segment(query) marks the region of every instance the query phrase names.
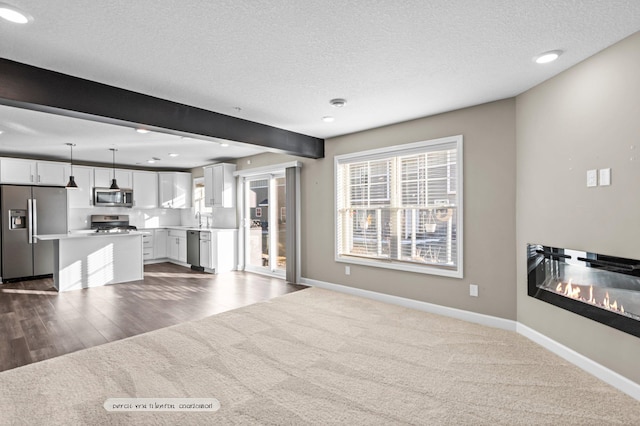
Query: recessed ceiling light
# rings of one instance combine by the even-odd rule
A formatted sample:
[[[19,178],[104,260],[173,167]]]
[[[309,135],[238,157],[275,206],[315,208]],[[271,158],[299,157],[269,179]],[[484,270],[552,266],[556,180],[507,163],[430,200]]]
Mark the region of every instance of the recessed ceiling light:
[[[346,104],[346,100],[341,98],[338,98],[330,100],[330,105],[337,108],[341,108],[345,106]]]
[[[27,13],[21,11],[13,6],[8,5],[0,3],[0,17],[10,22],[21,24],[26,24],[34,19]]]
[[[176,157],[180,155],[176,153],[175,153],[169,153],[168,155],[171,157]]]
[[[148,162],[147,163],[151,164],[155,163],[155,160],[151,159],[146,161]]]
[[[221,143],[220,146],[223,147],[229,147],[229,144],[227,143]]]
[[[535,57],[534,56],[534,61],[539,64],[544,64],[552,62],[559,58],[559,57],[563,52],[560,50],[554,50],[546,52],[545,52]]]
[[[150,132],[149,130],[141,128],[137,128],[136,131],[137,132],[142,134],[146,134]]]
[[[336,119],[332,116],[324,116],[323,118],[322,116],[322,121],[325,122],[330,123],[328,122],[332,122]]]

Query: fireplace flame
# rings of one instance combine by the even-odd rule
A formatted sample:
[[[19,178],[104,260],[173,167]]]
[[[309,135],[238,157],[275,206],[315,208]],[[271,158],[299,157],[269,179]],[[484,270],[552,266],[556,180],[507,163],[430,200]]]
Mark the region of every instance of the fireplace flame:
[[[582,286],[578,285],[572,283],[572,278],[566,283],[559,282],[555,289],[557,293],[594,305],[613,311],[624,313],[624,308],[622,304],[618,305],[617,300],[611,301],[608,291],[605,292],[605,295],[601,302],[597,301],[593,294],[593,285],[589,286],[589,299],[580,296]]]

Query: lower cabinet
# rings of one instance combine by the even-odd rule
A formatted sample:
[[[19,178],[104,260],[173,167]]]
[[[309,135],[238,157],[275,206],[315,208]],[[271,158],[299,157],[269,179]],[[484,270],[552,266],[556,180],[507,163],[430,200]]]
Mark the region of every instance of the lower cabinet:
[[[167,252],[168,230],[164,229],[156,229],[154,232],[154,259],[160,259],[167,258]]]
[[[174,260],[181,262],[186,262],[187,258],[186,235],[186,231],[180,230],[169,230],[168,234],[167,247],[167,253],[169,259]]]
[[[210,237],[210,233],[205,233],[209,235],[209,238],[204,237],[206,239],[203,239],[203,233],[201,231],[200,240],[200,266],[211,270],[211,263],[210,250],[211,244]]]
[[[166,259],[168,256],[168,229],[141,229],[143,242],[143,260],[152,263],[151,261],[158,259]]]
[[[148,231],[140,231],[144,234],[142,236],[143,244],[143,261],[155,259],[154,250],[154,231],[150,230]]]
[[[200,230],[200,266],[204,267],[208,272],[218,273],[231,271],[237,269],[237,255],[236,251],[237,230],[233,229]],[[167,259],[181,263],[187,263],[187,231],[180,229],[157,229],[153,230],[141,230],[143,234],[143,259],[150,262],[154,260]]]
[[[201,266],[211,270],[215,273],[228,272],[236,269],[237,262],[236,255],[236,243],[237,231],[234,229],[214,229],[206,232],[209,236],[209,240],[203,237],[201,231],[200,252],[200,258]]]

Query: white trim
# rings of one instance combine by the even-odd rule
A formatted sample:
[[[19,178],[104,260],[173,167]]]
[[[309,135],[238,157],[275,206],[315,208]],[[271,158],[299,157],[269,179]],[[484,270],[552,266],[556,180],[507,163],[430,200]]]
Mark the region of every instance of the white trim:
[[[301,278],[301,283],[307,285],[362,297],[382,302],[454,318],[487,326],[516,332],[541,346],[583,370],[635,399],[640,401],[640,385],[612,370],[559,343],[548,337],[516,321],[429,303],[347,286],[306,278]]]
[[[249,177],[281,171],[287,168],[293,167],[302,168],[302,163],[298,161],[293,161],[289,162],[266,166],[235,171],[233,174],[234,176],[245,177]]]
[[[301,214],[300,171],[302,167],[302,163],[298,161],[289,161],[291,162],[276,164],[271,166],[259,167],[253,169],[241,170],[233,174],[238,177],[237,182],[237,197],[240,220],[240,232],[238,232],[238,270],[246,271],[278,278],[286,278],[286,271],[277,268],[263,268],[252,266],[247,263],[246,251],[248,234],[246,230],[248,225],[245,208],[247,204],[246,195],[247,197],[246,181],[258,178],[269,179],[269,199],[274,199],[273,194],[274,190],[273,186],[272,178],[282,177],[286,177],[286,169],[292,167],[296,167],[296,216],[297,230],[296,235],[297,267],[296,282],[300,282],[300,275],[302,258],[301,251]],[[271,242],[269,253],[278,253],[275,244],[275,240],[271,238]],[[276,210],[269,209],[271,215],[277,214]],[[274,217],[270,217],[269,221],[275,223]]]
[[[333,158],[337,161],[341,161],[345,160],[362,158],[364,160],[374,159],[379,156],[385,156],[392,152],[397,152],[402,155],[409,151],[420,149],[431,146],[454,142],[457,143],[461,143],[464,135],[455,135],[441,138],[396,145],[374,149],[338,155]]]
[[[283,270],[275,269],[277,270],[272,270],[268,268],[260,268],[249,265],[245,265],[244,271],[273,278],[285,279],[285,274]]]
[[[466,321],[501,329],[512,331],[516,331],[516,322],[514,321],[492,316],[430,303],[361,289],[347,286],[320,281],[306,278],[302,278],[301,283],[303,284],[335,291],[362,297],[382,302],[422,311],[459,319]]]
[[[373,267],[377,268],[392,269],[401,271],[419,273],[455,278],[463,278],[463,272],[461,267],[459,270],[440,268],[434,266],[417,264],[415,263],[390,260],[382,260],[374,258],[368,259],[363,257],[349,256],[342,256],[335,259],[336,262],[355,265],[359,265]]]
[[[301,272],[302,267],[301,240],[301,222],[302,224],[301,215],[302,208],[301,203],[301,171],[300,167],[296,167],[296,181],[295,185],[296,187],[296,255],[296,283],[300,283],[302,279]]]
[[[527,326],[517,322],[516,331],[521,335],[538,344],[588,373],[594,376],[628,395],[639,401],[640,401],[640,385],[612,370],[596,362]]]

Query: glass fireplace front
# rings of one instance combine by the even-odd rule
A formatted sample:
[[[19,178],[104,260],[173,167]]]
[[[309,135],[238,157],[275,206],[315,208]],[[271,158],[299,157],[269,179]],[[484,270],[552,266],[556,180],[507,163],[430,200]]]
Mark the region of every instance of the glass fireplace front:
[[[536,244],[528,244],[528,295],[534,297],[628,333],[640,337],[640,261],[636,260],[562,248],[553,247]]]

